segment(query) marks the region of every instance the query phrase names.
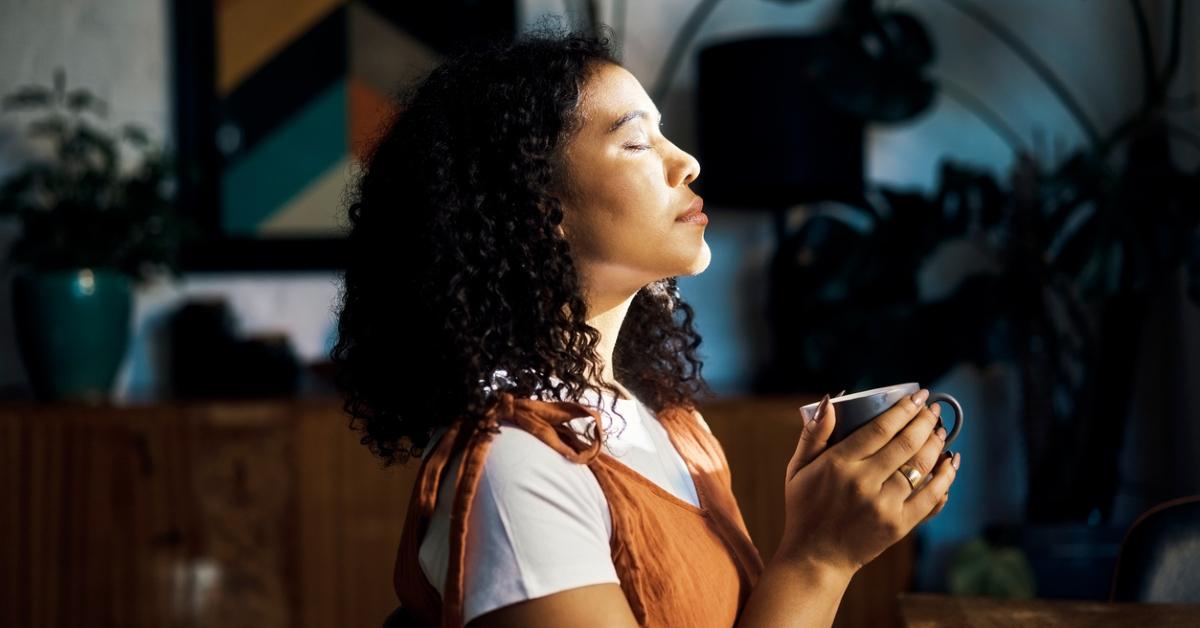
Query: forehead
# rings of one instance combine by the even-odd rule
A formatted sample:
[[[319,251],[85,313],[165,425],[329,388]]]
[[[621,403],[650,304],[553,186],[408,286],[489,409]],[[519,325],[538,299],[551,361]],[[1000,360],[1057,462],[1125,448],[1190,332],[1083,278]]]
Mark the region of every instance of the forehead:
[[[597,134],[604,134],[616,119],[632,110],[644,110],[652,116],[658,116],[657,109],[641,84],[629,71],[619,65],[603,64],[589,79],[581,93],[580,111],[584,121],[584,126]]]

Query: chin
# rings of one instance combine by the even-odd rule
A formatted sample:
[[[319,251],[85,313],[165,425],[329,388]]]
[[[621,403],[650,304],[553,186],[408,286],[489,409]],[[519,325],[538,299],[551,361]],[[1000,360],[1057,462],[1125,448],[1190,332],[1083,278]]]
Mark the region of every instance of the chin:
[[[687,266],[687,269],[683,272],[678,275],[691,276],[700,274],[709,266],[712,256],[711,250],[707,242],[702,240],[702,246]]]

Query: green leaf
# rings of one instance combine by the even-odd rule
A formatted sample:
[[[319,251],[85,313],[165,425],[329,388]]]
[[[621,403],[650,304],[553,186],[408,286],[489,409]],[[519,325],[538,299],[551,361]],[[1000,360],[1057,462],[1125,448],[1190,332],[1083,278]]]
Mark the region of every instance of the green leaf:
[[[58,138],[57,153],[45,159],[30,159],[0,183],[0,216],[12,215],[22,223],[21,235],[9,248],[9,259],[42,268],[61,268],[82,265],[116,265],[138,275],[157,267],[178,274],[178,258],[182,244],[203,237],[193,219],[178,212],[173,204],[174,156],[154,142],[148,132],[135,124],[124,124],[120,129],[97,126],[84,117],[73,118],[57,110],[26,127],[30,134]],[[95,107],[100,101],[85,90],[72,90],[67,97],[70,111],[76,113]],[[141,158],[129,173],[121,173],[119,142],[127,141],[141,150]],[[45,88],[26,90],[25,101],[41,100],[45,105],[54,95]],[[60,90],[64,89],[65,79],[59,74],[55,79]]]
[[[100,117],[105,117],[107,110],[107,103],[92,94],[88,90],[80,88],[71,91],[67,96],[66,102],[68,109],[77,114],[85,112],[90,110]]]
[[[150,146],[150,140],[148,134],[142,127],[132,124],[127,124],[122,127],[121,132],[122,137],[134,145],[140,148],[144,148]]]
[[[65,137],[67,128],[65,121],[61,116],[57,115],[45,118],[30,123],[28,131],[29,135],[35,137],[48,137],[61,142]]]
[[[35,109],[49,106],[52,94],[49,90],[41,86],[30,85],[22,87],[12,93],[5,96],[0,107],[4,111],[16,110]]]

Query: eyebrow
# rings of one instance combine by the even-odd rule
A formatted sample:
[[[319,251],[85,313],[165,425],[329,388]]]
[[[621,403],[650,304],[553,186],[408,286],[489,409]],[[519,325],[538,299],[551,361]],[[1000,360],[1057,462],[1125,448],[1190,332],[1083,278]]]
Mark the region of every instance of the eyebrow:
[[[649,113],[643,110],[634,110],[626,113],[620,117],[607,129],[606,134],[614,132],[623,125],[632,120],[637,118],[648,119],[650,115]],[[661,124],[661,113],[659,116],[659,121]]]

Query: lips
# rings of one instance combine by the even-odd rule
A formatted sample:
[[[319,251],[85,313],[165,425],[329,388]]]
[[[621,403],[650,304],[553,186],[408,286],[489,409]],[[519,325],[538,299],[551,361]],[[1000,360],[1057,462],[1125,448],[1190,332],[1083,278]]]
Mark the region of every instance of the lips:
[[[678,216],[676,220],[683,220],[691,218],[694,219],[697,214],[702,214],[703,206],[703,200],[701,197],[697,196],[689,206],[686,211]]]

